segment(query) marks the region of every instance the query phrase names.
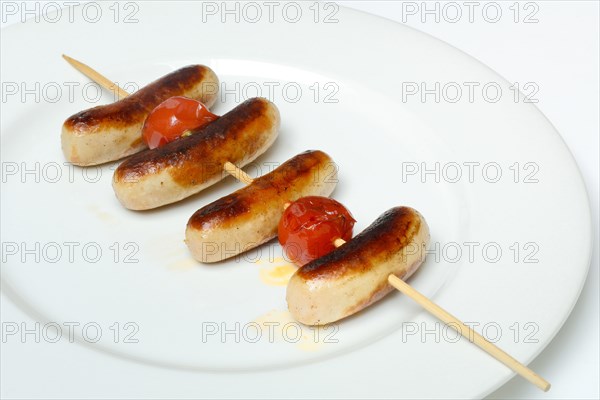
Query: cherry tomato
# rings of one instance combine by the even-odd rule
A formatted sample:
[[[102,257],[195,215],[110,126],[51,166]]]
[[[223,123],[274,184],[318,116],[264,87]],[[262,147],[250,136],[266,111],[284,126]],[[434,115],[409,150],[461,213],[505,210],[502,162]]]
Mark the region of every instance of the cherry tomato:
[[[355,221],[349,211],[340,203],[330,198],[314,196],[307,196],[299,199],[288,206],[284,212],[278,226],[278,238],[288,258],[293,262],[301,266],[330,252],[335,250],[334,239],[341,238],[347,241],[352,238],[352,232]]]
[[[143,137],[149,148],[153,149],[175,140],[189,132],[191,130],[199,128],[219,118],[217,115],[211,113],[203,103],[189,98],[179,96],[175,96],[168,99],[159,104],[148,116],[144,124],[142,131]]]

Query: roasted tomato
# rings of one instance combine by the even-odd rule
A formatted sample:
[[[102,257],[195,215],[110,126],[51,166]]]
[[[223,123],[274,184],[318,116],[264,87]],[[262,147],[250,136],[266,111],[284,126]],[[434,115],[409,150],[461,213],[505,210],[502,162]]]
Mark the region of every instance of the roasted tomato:
[[[203,103],[192,99],[180,96],[176,96],[168,99],[159,104],[148,116],[144,124],[142,131],[143,139],[151,149],[156,148],[168,143],[188,134],[191,130],[199,128],[217,119],[217,115],[211,113]]]
[[[330,252],[335,249],[334,241],[339,238],[347,241],[351,239],[354,223],[356,222],[348,210],[340,203],[330,198],[314,196],[307,196],[289,204],[283,214],[278,227],[278,237],[288,259],[301,266]]]

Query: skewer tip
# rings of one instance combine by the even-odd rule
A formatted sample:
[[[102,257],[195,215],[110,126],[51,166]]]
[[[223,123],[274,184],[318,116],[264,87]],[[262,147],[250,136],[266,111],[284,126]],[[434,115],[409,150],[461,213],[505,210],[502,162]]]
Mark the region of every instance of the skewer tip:
[[[66,61],[73,66],[76,66],[77,64],[76,60],[69,56],[65,54],[62,54],[62,58]]]

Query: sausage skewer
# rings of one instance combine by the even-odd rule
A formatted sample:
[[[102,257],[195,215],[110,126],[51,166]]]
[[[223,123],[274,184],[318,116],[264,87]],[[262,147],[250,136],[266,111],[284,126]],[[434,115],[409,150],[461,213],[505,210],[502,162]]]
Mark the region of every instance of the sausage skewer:
[[[441,321],[451,326],[460,334],[477,345],[481,349],[542,390],[547,392],[552,385],[532,370],[486,339],[478,333],[411,286],[393,274],[390,274],[387,279],[388,283],[394,288],[409,297]],[[68,62],[81,72],[104,87],[110,90],[116,90],[120,97],[128,96],[127,92],[88,66],[69,57],[62,55]],[[231,162],[225,162],[223,169],[238,180],[248,185],[253,183],[254,179]],[[339,247],[347,242],[337,237],[334,241],[334,246]],[[284,209],[289,205],[285,204]]]

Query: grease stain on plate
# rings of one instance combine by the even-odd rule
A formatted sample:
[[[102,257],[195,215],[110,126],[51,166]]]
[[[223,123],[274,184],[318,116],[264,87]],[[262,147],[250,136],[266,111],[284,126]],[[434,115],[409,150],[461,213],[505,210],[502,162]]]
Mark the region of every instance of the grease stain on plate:
[[[99,219],[104,222],[112,223],[116,221],[115,217],[112,215],[102,210],[99,206],[92,204],[88,206],[89,211],[95,215]]]
[[[296,266],[289,263],[282,257],[278,257],[267,261],[259,260],[255,263],[259,265],[269,265],[268,267],[264,267],[259,270],[259,277],[263,283],[269,286],[286,286],[290,279],[297,269]]]
[[[184,258],[186,259],[182,259],[169,263],[168,265],[168,269],[173,270],[188,270],[196,266],[198,264],[197,263],[194,259],[190,258]]]
[[[266,268],[260,268],[259,274],[261,281],[267,285],[272,286],[286,286],[291,277],[297,269],[295,266],[287,264]]]

